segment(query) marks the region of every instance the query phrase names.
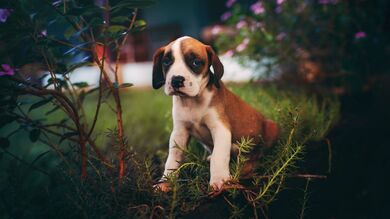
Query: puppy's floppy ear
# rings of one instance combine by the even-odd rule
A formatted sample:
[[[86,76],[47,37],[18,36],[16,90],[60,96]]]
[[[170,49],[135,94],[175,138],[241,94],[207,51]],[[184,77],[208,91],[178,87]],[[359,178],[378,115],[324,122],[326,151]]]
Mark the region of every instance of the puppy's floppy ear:
[[[158,89],[159,88],[165,83],[165,79],[163,73],[162,64],[162,60],[165,49],[165,47],[160,47],[155,53],[153,59],[153,63],[154,61],[153,67],[152,84],[154,89]]]
[[[207,53],[208,55],[209,65],[212,65],[214,70],[214,74],[211,74],[210,77],[211,77],[210,80],[212,80],[217,88],[219,88],[220,87],[219,82],[222,77],[224,72],[224,68],[220,60],[217,55],[214,51],[211,46],[206,46]]]

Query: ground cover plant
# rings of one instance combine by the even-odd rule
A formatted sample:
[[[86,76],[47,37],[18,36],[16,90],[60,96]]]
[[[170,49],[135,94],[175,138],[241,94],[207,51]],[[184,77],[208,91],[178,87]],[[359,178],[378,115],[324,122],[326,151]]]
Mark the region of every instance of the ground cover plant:
[[[122,218],[127,217],[150,218],[199,217],[203,215],[216,215],[230,217],[262,217],[267,215],[267,210],[290,178],[301,178],[306,192],[311,179],[324,179],[326,173],[314,174],[306,172],[297,165],[303,160],[308,141],[321,141],[338,119],[339,103],[336,97],[311,95],[304,91],[293,90],[260,83],[229,85],[232,90],[264,114],[278,123],[282,131],[280,138],[274,147],[263,152],[256,175],[249,179],[242,179],[239,173],[252,146],[251,139],[241,139],[239,156],[231,162],[232,186],[220,194],[212,193],[208,185],[209,173],[207,154],[193,141],[186,153],[186,159],[177,171],[178,177],[170,176],[169,180],[172,184],[172,191],[167,193],[156,191],[153,186],[161,175],[162,162],[166,156],[168,136],[171,126],[170,99],[157,91],[131,89],[131,84],[118,84],[118,52],[111,58],[106,57],[106,50],[119,51],[130,33],[142,30],[146,22],[137,19],[138,10],[153,3],[149,1],[120,1],[98,5],[88,1],[10,1],[5,7],[6,12],[1,24],[5,31],[0,32],[0,42],[8,42],[1,50],[2,76],[0,80],[1,103],[0,206],[1,216],[5,218]],[[93,87],[85,83],[72,83],[68,77],[76,67],[96,64],[100,70],[99,86]],[[37,76],[24,72],[24,66],[35,62],[45,74]],[[47,86],[40,83],[45,77],[49,78]],[[304,215],[305,203],[300,215]],[[78,55],[85,58],[74,60]],[[55,29],[51,24],[58,24]]]
[[[5,215],[11,216],[20,209],[27,209],[21,216],[75,217],[124,217],[129,216],[142,217],[157,216],[166,217],[206,214],[210,213],[210,206],[205,211],[201,207],[213,204],[225,209],[221,215],[243,216],[256,214],[253,208],[257,208],[257,214],[263,214],[261,208],[266,212],[266,206],[272,203],[273,198],[281,191],[285,182],[291,177],[302,177],[302,186],[308,179],[319,180],[326,176],[326,172],[311,176],[306,172],[296,167],[297,162],[304,158],[306,141],[321,140],[337,120],[339,107],[336,99],[331,98],[319,101],[313,96],[309,96],[303,92],[283,91],[274,87],[246,84],[248,85],[230,85],[231,89],[270,118],[275,119],[282,128],[282,136],[277,145],[266,153],[253,180],[239,180],[239,172],[247,152],[251,146],[249,138],[241,142],[241,156],[231,164],[233,179],[237,182],[236,186],[221,196],[213,197],[209,196],[208,181],[209,177],[207,155],[199,144],[192,142],[186,154],[186,160],[178,171],[181,176],[171,179],[175,190],[166,194],[153,191],[153,186],[160,176],[163,163],[167,154],[167,141],[171,124],[170,117],[170,98],[156,91],[129,90],[123,93],[122,97],[124,108],[124,127],[133,127],[135,131],[125,132],[127,138],[129,155],[126,159],[128,166],[122,185],[118,188],[118,179],[115,169],[111,172],[94,157],[88,159],[88,178],[81,180],[77,159],[79,150],[66,140],[60,143],[61,138],[50,135],[49,139],[65,153],[66,159],[62,159],[50,148],[39,142],[34,143],[24,136],[29,135],[28,130],[21,131],[10,138],[11,145],[3,150],[2,167],[2,195],[9,208],[4,210]],[[115,153],[117,146],[110,130],[115,128],[110,109],[103,105],[100,116],[104,119],[97,123],[96,132],[100,138],[97,142],[106,155],[111,154],[110,165],[116,166]],[[63,115],[59,113],[48,118],[45,122],[52,123],[62,119]],[[86,106],[95,106],[96,98],[92,95],[85,100]],[[42,113],[29,112],[33,121],[42,119]],[[3,133],[18,127],[14,122],[2,128]],[[52,109],[49,105],[42,108],[43,112]],[[159,113],[155,114],[155,108],[160,108]],[[146,97],[151,101],[139,101]],[[15,160],[14,155],[24,160]],[[28,112],[29,105],[23,108]],[[138,105],[131,104],[137,101]],[[34,199],[40,200],[34,203]],[[55,206],[61,206],[60,210]]]

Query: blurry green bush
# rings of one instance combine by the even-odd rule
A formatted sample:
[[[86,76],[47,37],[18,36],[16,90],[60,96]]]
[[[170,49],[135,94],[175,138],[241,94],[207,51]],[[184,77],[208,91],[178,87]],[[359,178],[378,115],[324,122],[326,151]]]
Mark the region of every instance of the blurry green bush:
[[[263,1],[229,0],[226,4],[229,10],[220,17],[227,26],[216,26],[211,30],[216,36],[215,42],[220,51],[230,56],[239,57],[242,62],[254,61],[263,66],[267,67],[267,74],[273,76],[281,74],[289,83],[294,82],[310,84],[321,88],[326,88],[334,93],[359,92],[371,89],[385,74],[389,72],[388,55],[390,36],[389,31],[389,6],[386,0],[371,1],[367,0],[352,1],[348,0],[277,0]]]

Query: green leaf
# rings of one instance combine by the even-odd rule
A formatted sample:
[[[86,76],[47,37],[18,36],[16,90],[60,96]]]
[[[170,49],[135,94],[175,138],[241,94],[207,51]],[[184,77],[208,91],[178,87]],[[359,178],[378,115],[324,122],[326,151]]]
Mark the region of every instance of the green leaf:
[[[146,22],[143,20],[137,20],[136,22],[135,20],[134,26],[132,30],[133,32],[137,31],[141,31],[145,29],[146,27]]]
[[[111,22],[117,23],[121,23],[126,22],[130,20],[129,17],[125,16],[119,16],[111,18]]]
[[[72,35],[76,32],[74,28],[72,27],[70,27],[66,29],[64,33],[64,37],[67,39],[70,39]]]
[[[85,90],[82,90],[79,95],[79,100],[82,104],[84,102],[86,95],[86,94]]]
[[[48,115],[58,110],[59,108],[60,110],[60,106],[58,105],[56,106],[52,109],[45,113],[45,115]]]
[[[114,13],[118,12],[120,10],[125,9],[142,8],[147,7],[155,3],[155,1],[149,0],[124,0],[119,2],[112,7],[111,6],[111,11]]]
[[[59,142],[60,143],[66,139],[68,139],[73,136],[75,136],[79,134],[78,132],[67,132],[69,133],[65,133],[61,138]]]
[[[12,122],[15,121],[15,117],[10,115],[3,115],[1,116],[0,117],[0,128],[1,128],[7,124]]]
[[[99,87],[94,87],[96,88],[91,89],[86,92],[86,94],[90,94],[94,92],[99,90]]]
[[[90,20],[89,19],[88,26],[94,27],[97,27],[103,25],[104,20],[100,15],[99,17],[95,17]]]
[[[86,82],[75,82],[77,83],[73,83],[73,85],[79,88],[84,88],[89,86],[90,85]]]
[[[51,98],[44,99],[31,105],[30,109],[29,107],[29,112],[33,110],[42,106],[43,106],[51,101],[52,101],[53,97],[49,97]]]
[[[82,7],[73,7],[69,9],[68,9],[66,13],[67,15],[71,15],[76,16],[83,14],[83,12],[86,10]]]
[[[84,8],[84,12],[81,14],[84,16],[94,15],[95,13],[95,15],[98,14],[100,15],[103,11],[103,9],[99,7],[95,6],[91,6],[93,7],[88,7]]]
[[[107,28],[107,32],[111,33],[112,34],[113,34],[123,31],[127,30],[127,27],[120,25],[113,25]]]
[[[8,138],[2,137],[0,139],[0,147],[2,147],[4,149],[8,148],[10,146],[10,142],[9,142]]]
[[[32,142],[36,142],[38,140],[41,133],[41,130],[39,129],[33,129],[31,132],[30,130],[29,137]]]
[[[133,86],[133,84],[131,83],[124,83],[120,85],[119,88],[125,88]]]
[[[40,159],[47,154],[51,152],[51,150],[47,150],[47,151],[40,154],[32,161],[30,165],[32,165],[38,161]]]
[[[136,28],[137,27],[142,27],[146,26],[146,24],[145,20],[139,19],[140,20],[136,20],[134,24]]]
[[[57,85],[60,85],[58,86],[68,88],[68,83],[65,81],[61,79],[57,78],[56,79]],[[53,78],[49,78],[47,81],[47,85],[45,85],[45,87],[49,87],[50,85],[54,84],[54,80]]]

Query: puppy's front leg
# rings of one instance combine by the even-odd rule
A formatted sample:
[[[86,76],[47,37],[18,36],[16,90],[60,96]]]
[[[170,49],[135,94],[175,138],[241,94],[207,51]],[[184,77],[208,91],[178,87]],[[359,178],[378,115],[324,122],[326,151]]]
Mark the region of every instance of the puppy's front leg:
[[[225,182],[229,181],[231,177],[230,176],[230,172],[229,167],[231,147],[232,146],[231,141],[231,132],[223,124],[219,124],[212,129],[211,130],[214,146],[210,162],[210,184],[214,190],[220,190]]]
[[[183,155],[183,151],[187,146],[189,138],[189,134],[187,130],[183,127],[184,128],[174,128],[174,129],[171,134],[169,142],[169,154],[167,160],[165,164],[165,168],[163,178],[169,175],[170,174],[179,167],[181,160],[182,162]]]

